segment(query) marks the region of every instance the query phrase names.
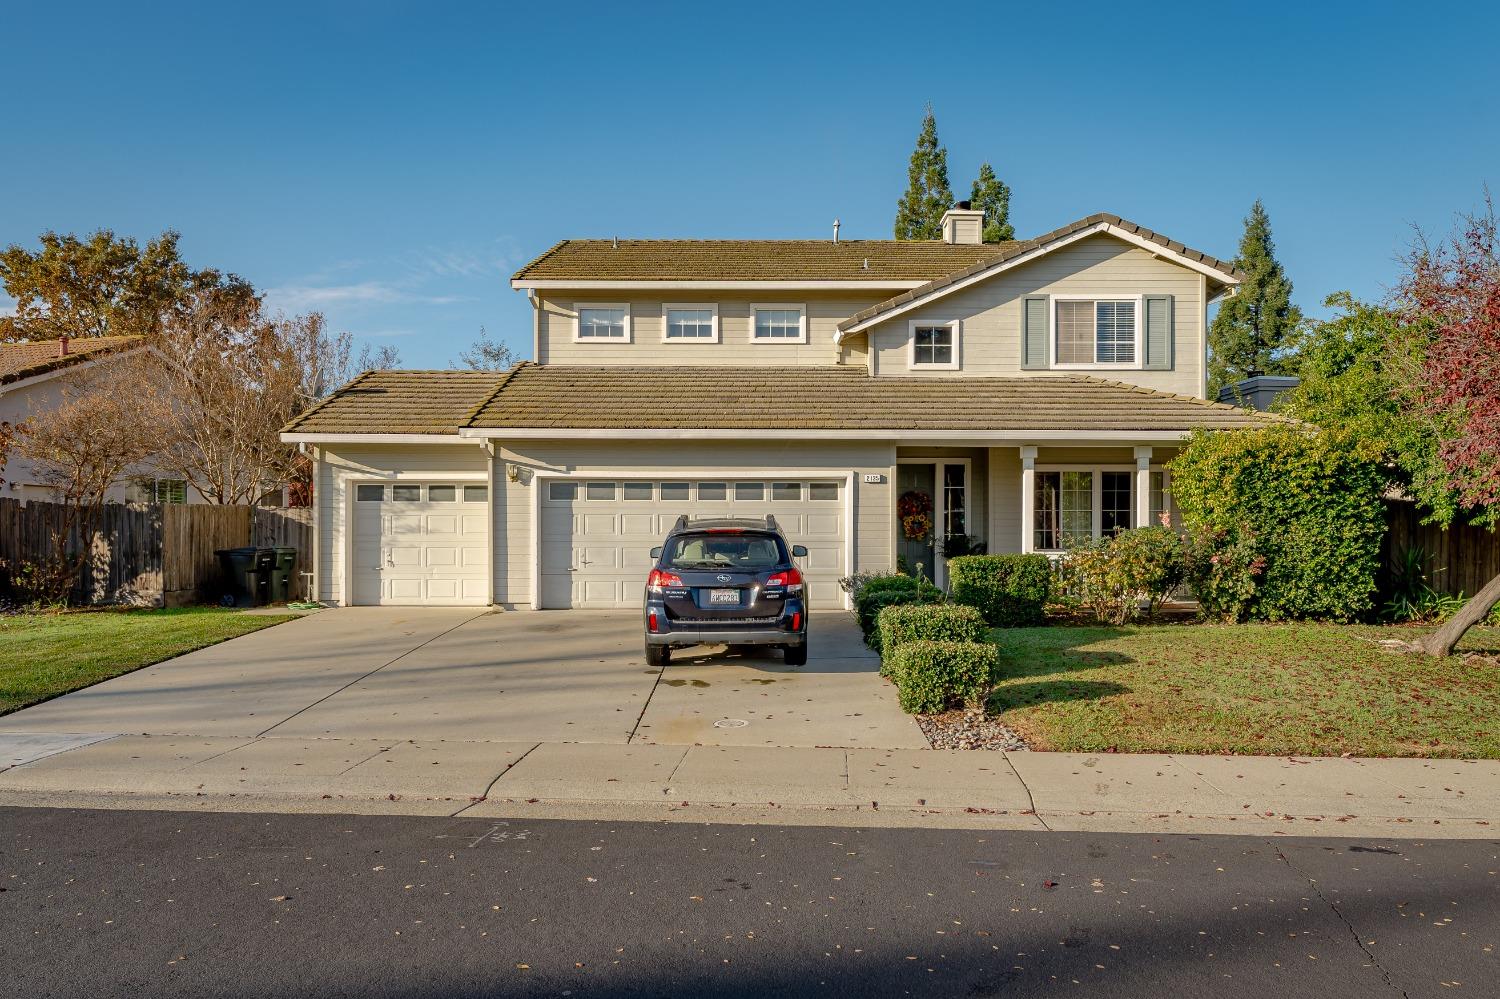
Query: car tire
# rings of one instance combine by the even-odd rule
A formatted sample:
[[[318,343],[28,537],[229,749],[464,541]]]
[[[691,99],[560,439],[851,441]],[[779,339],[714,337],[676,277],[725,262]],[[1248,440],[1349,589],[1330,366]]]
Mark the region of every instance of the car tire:
[[[670,665],[671,651],[670,646],[664,645],[646,645],[646,660],[649,667],[664,668]]]
[[[806,665],[808,656],[806,644],[792,646],[784,646],[784,660],[787,665],[796,666],[801,666]]]

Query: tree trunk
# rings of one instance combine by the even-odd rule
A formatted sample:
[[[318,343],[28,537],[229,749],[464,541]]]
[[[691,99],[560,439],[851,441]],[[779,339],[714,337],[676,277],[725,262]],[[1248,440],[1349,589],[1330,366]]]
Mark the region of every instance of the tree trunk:
[[[1483,620],[1500,600],[1500,575],[1491,580],[1452,617],[1435,632],[1410,644],[1413,651],[1419,651],[1435,657],[1445,657],[1451,655],[1456,644],[1471,627]]]

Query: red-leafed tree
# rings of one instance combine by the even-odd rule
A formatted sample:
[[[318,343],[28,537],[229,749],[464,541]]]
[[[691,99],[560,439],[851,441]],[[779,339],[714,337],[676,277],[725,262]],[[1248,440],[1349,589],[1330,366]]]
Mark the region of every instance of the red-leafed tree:
[[[1497,222],[1492,201],[1487,195],[1483,213],[1462,216],[1456,233],[1436,246],[1421,240],[1408,257],[1406,271],[1397,293],[1404,325],[1423,340],[1426,349],[1404,368],[1412,405],[1437,429],[1439,474],[1413,477],[1414,497],[1445,524],[1461,517],[1493,531],[1500,525],[1500,258],[1497,254]],[[1436,632],[1412,644],[1415,650],[1446,657],[1469,628],[1485,618],[1500,599],[1500,578],[1492,579]]]

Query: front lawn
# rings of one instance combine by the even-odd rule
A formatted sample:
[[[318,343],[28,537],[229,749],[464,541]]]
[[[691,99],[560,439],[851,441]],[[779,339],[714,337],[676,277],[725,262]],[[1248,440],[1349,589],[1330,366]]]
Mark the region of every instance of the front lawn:
[[[292,619],[291,615],[253,615],[216,608],[185,608],[160,610],[117,610],[12,615],[0,617],[0,715],[194,650]]]
[[[1307,624],[1253,624],[1236,626],[1170,625],[996,629],[991,633],[1000,650],[1000,682],[988,704],[1034,748],[1042,750],[1317,755],[1472,757],[1500,758],[1500,667],[1491,660],[1435,660],[1391,652],[1375,644],[1379,638],[1412,637],[1411,629]],[[1473,628],[1458,650],[1500,656],[1500,628]]]

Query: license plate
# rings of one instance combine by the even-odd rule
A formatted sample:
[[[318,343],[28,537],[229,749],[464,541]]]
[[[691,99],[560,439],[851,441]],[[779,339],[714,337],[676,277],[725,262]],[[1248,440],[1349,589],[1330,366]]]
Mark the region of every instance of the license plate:
[[[709,603],[712,605],[718,605],[727,604],[738,605],[740,601],[740,591],[737,589],[711,589],[709,592]]]

